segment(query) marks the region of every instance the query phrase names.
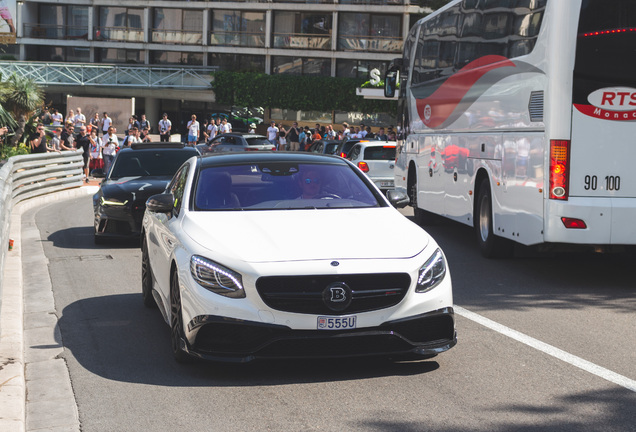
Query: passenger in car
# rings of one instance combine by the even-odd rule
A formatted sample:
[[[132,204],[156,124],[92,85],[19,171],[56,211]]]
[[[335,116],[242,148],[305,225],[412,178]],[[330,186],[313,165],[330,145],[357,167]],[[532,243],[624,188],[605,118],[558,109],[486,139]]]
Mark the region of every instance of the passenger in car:
[[[203,177],[198,189],[196,196],[196,206],[204,210],[227,209],[240,208],[240,203],[237,195],[231,191],[232,185],[232,178],[228,172],[218,172]]]

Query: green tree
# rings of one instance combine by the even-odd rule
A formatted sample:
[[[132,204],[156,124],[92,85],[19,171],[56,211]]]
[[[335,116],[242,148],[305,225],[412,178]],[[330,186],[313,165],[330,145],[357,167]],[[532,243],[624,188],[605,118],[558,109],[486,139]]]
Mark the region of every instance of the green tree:
[[[15,146],[20,141],[24,141],[23,137],[28,121],[33,119],[40,112],[44,99],[44,91],[34,80],[14,74],[3,81],[0,81],[0,103],[4,109],[11,114],[16,123],[15,134],[10,143]]]

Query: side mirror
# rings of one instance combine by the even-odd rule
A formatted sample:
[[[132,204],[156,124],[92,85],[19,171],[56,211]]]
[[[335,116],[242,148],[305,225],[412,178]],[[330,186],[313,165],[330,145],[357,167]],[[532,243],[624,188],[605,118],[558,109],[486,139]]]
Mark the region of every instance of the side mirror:
[[[164,193],[151,196],[146,202],[146,209],[152,212],[159,213],[171,213],[173,209],[174,205],[174,198],[173,194],[169,193]]]
[[[91,176],[95,178],[105,178],[106,176],[104,169],[100,168],[95,168],[97,169],[93,169],[90,173]]]
[[[387,190],[387,197],[389,201],[394,207],[399,208],[404,208],[410,203],[410,199],[406,193],[402,191],[396,190]]]

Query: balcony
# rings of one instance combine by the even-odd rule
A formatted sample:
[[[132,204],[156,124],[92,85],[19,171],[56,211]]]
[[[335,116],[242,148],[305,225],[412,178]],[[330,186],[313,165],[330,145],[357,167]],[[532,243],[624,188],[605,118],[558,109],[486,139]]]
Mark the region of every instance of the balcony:
[[[360,51],[394,53],[401,53],[403,48],[403,40],[399,37],[375,37],[366,35],[362,36],[347,35],[338,38],[338,50],[345,51]]]
[[[210,45],[221,46],[230,46],[253,47],[265,47],[265,35],[261,32],[256,33],[244,32],[225,32],[219,31],[211,34],[210,37]]]
[[[50,25],[46,24],[37,24],[25,23],[23,28],[25,37],[28,37],[40,39],[53,39],[57,40],[70,39],[82,39],[86,40],[88,37],[88,30],[87,26]]]
[[[331,35],[310,35],[306,34],[274,33],[273,36],[273,48],[297,48],[306,49],[327,50],[331,49]]]
[[[96,27],[94,30],[94,36],[96,41],[111,41],[134,42],[144,42],[144,34],[143,30],[139,28],[117,27]]]
[[[201,32],[177,30],[166,30],[152,29],[152,42],[158,43],[173,44],[202,45],[203,37]]]

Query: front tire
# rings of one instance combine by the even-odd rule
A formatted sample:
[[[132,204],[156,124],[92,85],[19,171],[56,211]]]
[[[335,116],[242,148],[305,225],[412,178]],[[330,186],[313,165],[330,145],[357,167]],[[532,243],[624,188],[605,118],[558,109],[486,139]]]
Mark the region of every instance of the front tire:
[[[141,268],[142,274],[141,273],[142,283],[142,295],[144,306],[151,308],[156,308],[157,306],[152,293],[153,283],[151,265],[150,267],[149,255],[146,241],[144,238],[142,245],[142,264]]]
[[[179,363],[188,363],[191,361],[191,357],[181,348],[181,341],[185,339],[183,328],[183,323],[181,301],[178,277],[177,273],[175,270],[171,276],[170,299],[170,317],[171,339],[171,346],[174,358]]]
[[[475,209],[475,231],[478,244],[483,256],[487,258],[499,258],[508,257],[512,255],[514,245],[513,241],[494,235],[493,226],[492,196],[491,194],[489,181],[486,179],[481,182]]]

